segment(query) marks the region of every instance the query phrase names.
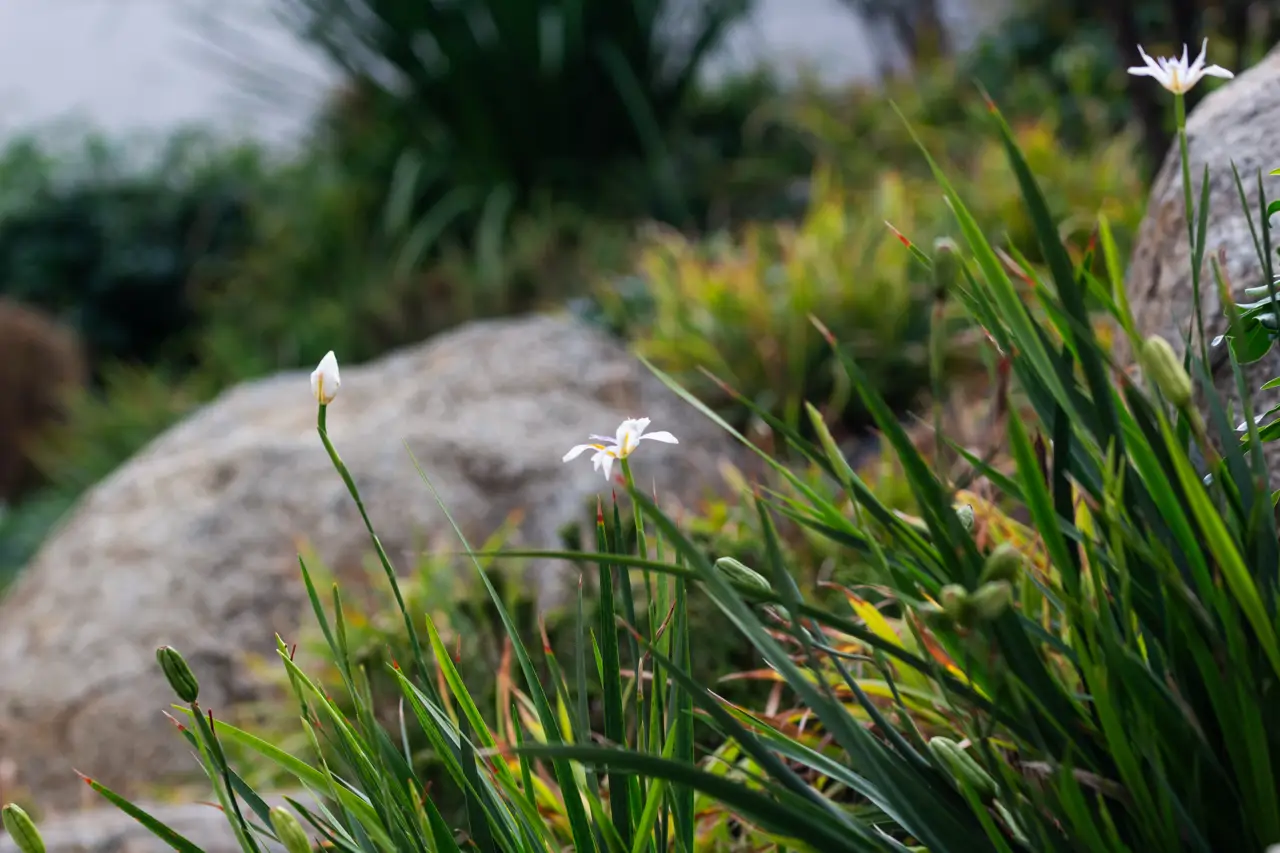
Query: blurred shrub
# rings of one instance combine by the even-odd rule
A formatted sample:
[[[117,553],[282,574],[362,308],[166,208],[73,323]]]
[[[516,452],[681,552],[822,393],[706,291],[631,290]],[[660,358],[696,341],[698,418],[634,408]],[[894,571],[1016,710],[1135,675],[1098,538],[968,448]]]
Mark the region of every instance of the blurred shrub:
[[[58,490],[48,489],[37,492],[16,508],[0,508],[0,596],[19,573],[74,502],[75,496]]]
[[[767,69],[728,77],[690,91],[667,148],[671,168],[682,193],[687,217],[682,223],[700,230],[711,230],[750,220],[799,218],[804,212],[803,198],[794,191],[814,168],[813,150],[804,129],[785,119],[793,96]],[[643,171],[623,172],[619,178],[621,197],[614,203],[620,211],[638,210],[661,218],[662,209],[652,179]]]
[[[896,168],[911,176],[930,177],[928,167],[903,118],[940,164],[964,164],[993,146],[988,134],[989,110],[979,86],[992,89],[972,67],[958,60],[945,60],[916,69],[910,77],[890,79],[882,88],[858,85],[839,91],[824,91],[813,86],[801,91],[781,118],[804,130],[820,161],[838,163],[843,173],[858,186],[872,180],[885,168]],[[1010,122],[1043,124],[1067,153],[1085,158],[1094,148],[1107,146],[1122,128],[1110,119],[1106,98],[1085,94],[1071,107],[1058,97],[1050,74],[1031,69],[1002,83],[992,95]]]
[[[840,382],[828,345],[808,317],[820,317],[841,342],[846,342],[884,387],[892,387],[898,405],[907,405],[927,376],[928,306],[924,297],[925,278],[912,272],[913,259],[884,226],[886,219],[911,230],[914,213],[901,177],[887,174],[874,194],[864,195],[856,212],[833,174],[818,174],[811,210],[801,225],[749,226],[739,239],[721,235],[702,244],[672,232],[659,232],[638,251],[637,267],[647,287],[651,309],[635,318],[631,331],[640,352],[676,374],[702,399],[726,405],[731,399],[698,369],[703,367],[761,406],[798,425],[804,399],[827,405],[853,426],[861,417],[860,407]]]
[[[850,349],[892,406],[908,407],[928,379],[929,279],[885,223],[927,250],[937,236],[954,236],[953,220],[903,122],[884,102],[856,92],[847,102],[802,102],[796,114],[828,162],[812,181],[810,210],[801,225],[753,225],[736,235],[722,233],[701,243],[663,230],[642,244],[636,259],[637,275],[600,287],[599,312],[604,322],[634,340],[636,348],[742,424],[747,413],[701,371],[707,370],[759,406],[799,426],[802,400],[823,404],[831,419],[854,431],[866,422],[858,400],[840,382],[828,346],[808,319],[815,315]],[[1136,137],[1122,133],[1079,154],[1059,142],[1058,124],[1051,118],[1019,121],[1015,133],[1032,169],[1045,178],[1050,211],[1078,260],[1090,245],[1094,215],[1104,211],[1115,229],[1121,252],[1126,254],[1145,207],[1146,186],[1132,168]],[[1004,229],[1000,246],[1035,263],[1040,260],[1037,240],[1001,148],[981,131],[989,112],[979,98],[956,98],[952,81],[950,103],[930,91],[940,80],[930,76],[902,107],[926,143],[960,181],[960,187],[981,226]],[[952,368],[977,367],[964,351],[956,350]]]
[[[1120,133],[1080,154],[1062,146],[1055,122],[1022,120],[1013,127],[1015,139],[1031,169],[1051,186],[1045,190],[1045,200],[1069,250],[1079,259],[1095,228],[1098,213],[1104,214],[1114,229],[1120,257],[1127,258],[1146,208],[1147,184],[1132,165],[1138,154],[1138,135],[1133,132]],[[985,145],[964,166],[968,175],[962,182],[971,213],[996,233],[1002,248],[1014,247],[1035,263],[1043,259],[1030,218],[1018,204],[1017,185],[998,145]]]
[[[345,360],[363,361],[470,320],[555,307],[574,294],[585,292],[597,271],[622,269],[630,229],[605,222],[591,222],[585,214],[563,206],[518,216],[472,248],[452,239],[441,239],[430,260],[414,250],[384,212],[371,226],[367,212],[367,189],[335,166],[313,165],[279,177],[280,198],[256,212],[257,239],[225,279],[203,291],[199,305],[203,323],[197,348],[203,376],[221,384],[313,362],[331,348],[341,352]]]
[[[40,478],[32,454],[37,441],[66,418],[67,399],[85,385],[86,369],[81,343],[71,331],[43,313],[9,300],[0,299],[0,505],[13,505],[39,484]]]
[[[747,14],[753,0],[486,0],[449,4],[426,4],[410,0],[285,0],[286,15],[301,38],[317,46],[349,80],[327,123],[343,147],[354,143],[362,155],[358,163],[379,185],[389,185],[403,153],[423,163],[415,184],[413,210],[425,229],[435,229],[441,220],[473,227],[521,209],[542,192],[598,210],[602,192],[620,172],[641,168],[657,192],[661,217],[683,217],[686,204],[667,149],[685,101],[705,60],[731,25]],[[368,147],[365,141],[381,127],[393,134]]]
[[[99,393],[84,393],[72,399],[66,423],[49,432],[34,450],[37,463],[53,485],[65,491],[77,493],[87,489],[104,478],[156,436],[209,396],[207,388],[193,380],[183,381],[164,371],[115,363],[104,369],[103,386]]]
[[[179,132],[146,156],[125,144],[114,145],[90,136],[81,149],[59,159],[39,156],[33,140],[23,140],[9,148],[0,164],[0,181],[33,166],[45,172],[23,177],[7,190],[0,228],[0,293],[57,313],[80,332],[95,366],[117,359],[150,365],[162,361],[190,364],[191,333],[197,321],[192,296],[205,282],[222,275],[251,239],[246,193],[260,171],[256,150],[228,147],[207,136]]]

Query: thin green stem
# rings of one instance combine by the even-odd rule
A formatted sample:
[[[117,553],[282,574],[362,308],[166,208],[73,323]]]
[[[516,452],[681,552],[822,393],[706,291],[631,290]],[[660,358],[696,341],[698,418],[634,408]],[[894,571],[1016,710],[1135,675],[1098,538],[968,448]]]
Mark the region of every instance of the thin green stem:
[[[1175,93],[1175,111],[1181,166],[1184,201],[1190,253],[1195,325],[1202,364],[1208,364],[1207,352],[1200,282],[1201,275],[1195,225],[1196,221],[1194,198],[1192,190],[1188,140],[1186,130],[1186,120],[1185,97],[1183,93]]]
[[[633,500],[633,510],[637,541],[637,550],[640,557],[647,557],[647,545],[642,510]],[[628,459],[624,457],[619,460],[625,483],[630,492],[634,493],[636,489],[634,477]]]
[[[633,662],[635,666],[635,682],[639,706],[642,710],[637,725],[639,732],[638,743],[643,744],[647,742],[646,722],[643,710],[647,705],[649,698],[643,689],[643,683],[641,671],[642,661],[638,655]],[[648,553],[643,514],[638,502],[632,500],[637,552],[640,557],[647,558]],[[644,571],[646,598],[646,606],[652,633],[657,623],[658,616],[654,609],[654,592],[651,573],[647,567]],[[619,460],[625,483],[629,493],[634,495],[636,491],[635,481],[628,459],[624,457]]]
[[[355,503],[386,575],[403,618],[419,673],[425,688],[434,692],[434,687],[413,622],[410,616],[398,583],[398,578],[389,558],[372,524],[354,480],[327,434],[327,405],[321,404],[318,409],[317,430],[324,447]]]

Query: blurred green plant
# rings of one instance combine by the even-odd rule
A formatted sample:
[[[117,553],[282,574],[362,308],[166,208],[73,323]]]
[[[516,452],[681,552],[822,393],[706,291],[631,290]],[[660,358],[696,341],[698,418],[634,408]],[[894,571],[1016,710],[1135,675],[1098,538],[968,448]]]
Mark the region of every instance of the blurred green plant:
[[[586,289],[600,270],[619,270],[626,261],[631,229],[625,225],[590,221],[586,214],[561,205],[514,217],[503,233],[472,247],[444,235],[434,244],[429,258],[406,243],[405,219],[389,208],[373,233],[359,199],[364,190],[339,170],[324,168],[282,176],[281,203],[261,206],[257,212],[260,237],[218,287],[206,289],[200,308],[204,320],[197,349],[203,375],[223,385],[302,364],[334,347],[355,361],[367,360],[471,320],[554,309]]]
[[[43,483],[41,474],[32,457],[33,446],[47,431],[66,419],[68,397],[81,391],[87,383],[88,371],[82,344],[74,332],[45,313],[5,298],[0,298],[0,503],[14,505]]]
[[[915,262],[885,225],[886,220],[911,233],[916,225],[906,186],[896,175],[885,176],[875,194],[862,196],[856,209],[834,174],[820,171],[815,177],[810,210],[801,226],[749,226],[737,241],[724,234],[703,244],[671,231],[660,231],[638,249],[636,265],[645,287],[649,310],[627,318],[638,351],[677,375],[702,398],[732,403],[732,396],[717,384],[721,380],[794,426],[799,425],[804,399],[819,401],[841,423],[854,429],[864,414],[837,370],[826,343],[808,320],[810,315],[826,318],[850,342],[900,408],[912,402],[927,380],[930,308],[926,275],[911,271]],[[631,306],[604,289],[601,302],[616,315],[624,315]],[[719,379],[713,380],[698,372],[704,367]]]
[[[612,181],[637,168],[645,173],[663,217],[685,218],[688,204],[668,150],[687,95],[697,86],[700,69],[730,27],[748,14],[753,0],[699,0],[686,4],[657,0],[482,0],[453,4],[424,4],[402,0],[283,0],[282,13],[301,39],[315,46],[349,80],[328,121],[340,144],[381,125],[395,133],[375,154],[368,148],[362,162],[384,187],[411,168],[416,228],[429,233],[451,222],[467,223],[466,231],[500,222],[542,193],[595,210]]]
[[[804,427],[802,401],[817,403],[841,432],[864,428],[870,422],[858,396],[852,393],[829,347],[809,321],[810,314],[819,317],[862,365],[895,410],[905,410],[927,389],[934,286],[929,270],[902,247],[902,241],[924,246],[952,231],[947,203],[927,179],[886,167],[903,159],[896,133],[856,137],[835,129],[835,114],[813,113],[809,119],[816,137],[837,158],[815,173],[811,182],[809,211],[800,225],[753,225],[736,237],[723,233],[702,242],[662,229],[639,245],[633,277],[611,281],[597,290],[603,321],[632,339],[637,349],[740,426],[749,413],[736,404],[722,382],[793,427]],[[1134,140],[1122,135],[1084,157],[1072,156],[1057,142],[1054,124],[1044,121],[1022,123],[1014,133],[1031,167],[1059,188],[1045,199],[1075,258],[1083,258],[1096,236],[1092,216],[1107,216],[1124,254],[1143,212],[1143,187],[1130,168]],[[1004,229],[999,246],[1010,264],[1009,250],[1025,248],[1028,261],[1043,262],[1034,244],[1034,224],[1022,209],[1020,189],[1006,167],[1000,145],[973,139],[972,129],[949,152],[976,199],[971,209],[980,224]],[[947,363],[961,379],[981,367],[961,324],[943,316]],[[880,147],[892,154],[872,168],[870,159]],[[949,139],[954,128],[932,128]]]
[[[101,365],[111,362],[191,364],[193,331],[198,322],[193,298],[206,283],[223,275],[252,239],[247,196],[263,175],[265,156],[252,145],[228,145],[206,134],[184,130],[150,145],[89,135],[80,148],[67,151],[33,137],[11,142],[0,161],[0,181],[7,185],[0,221],[0,294],[49,310],[76,329],[86,344],[97,377]]]

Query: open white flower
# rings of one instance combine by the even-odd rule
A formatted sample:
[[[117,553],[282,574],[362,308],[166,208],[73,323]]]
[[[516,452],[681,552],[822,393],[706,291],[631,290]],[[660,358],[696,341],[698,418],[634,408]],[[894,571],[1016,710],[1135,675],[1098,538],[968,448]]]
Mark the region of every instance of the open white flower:
[[[650,418],[626,419],[620,424],[614,437],[591,435],[592,443],[576,445],[566,453],[562,461],[569,462],[589,450],[595,450],[592,459],[594,470],[603,470],[606,480],[611,479],[613,461],[627,458],[637,447],[640,441],[646,439],[672,444],[679,444],[678,440],[668,431],[660,431],[649,433],[645,432],[650,422]]]
[[[1127,72],[1136,76],[1151,76],[1166,89],[1177,94],[1183,94],[1188,91],[1205,76],[1212,76],[1229,79],[1233,78],[1233,72],[1216,65],[1205,67],[1207,37],[1203,43],[1201,52],[1194,62],[1188,63],[1188,53],[1185,43],[1182,58],[1153,58],[1147,55],[1141,45],[1137,46],[1145,66],[1130,67]]]
[[[336,396],[340,387],[340,377],[338,364],[333,351],[328,351],[310,377],[312,392],[319,404],[328,405]]]

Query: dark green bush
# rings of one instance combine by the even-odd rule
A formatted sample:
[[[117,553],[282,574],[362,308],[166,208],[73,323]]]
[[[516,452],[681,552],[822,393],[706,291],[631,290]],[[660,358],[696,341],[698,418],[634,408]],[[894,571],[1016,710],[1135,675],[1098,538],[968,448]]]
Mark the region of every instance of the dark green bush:
[[[0,294],[49,310],[73,325],[85,342],[97,378],[107,362],[191,364],[192,333],[198,321],[193,296],[208,281],[222,275],[252,239],[248,197],[256,164],[254,152],[212,145],[204,137],[177,134],[151,165],[137,169],[127,162],[126,146],[113,147],[91,137],[73,162],[41,162],[28,141],[12,147],[0,168],[0,173],[11,175],[19,164],[44,165],[45,174],[26,179],[25,194],[12,193],[6,200],[7,215],[0,222]]]
[[[381,185],[391,185],[405,154],[419,162],[410,192],[419,229],[434,232],[444,223],[465,223],[468,231],[524,207],[541,192],[595,209],[637,170],[648,178],[646,198],[662,218],[685,219],[688,200],[676,173],[670,146],[704,61],[730,26],[748,13],[753,0],[700,0],[684,4],[663,0],[482,0],[451,4],[429,4],[406,0],[285,0],[286,9],[299,35],[319,48],[350,80],[325,125],[343,156]]]

